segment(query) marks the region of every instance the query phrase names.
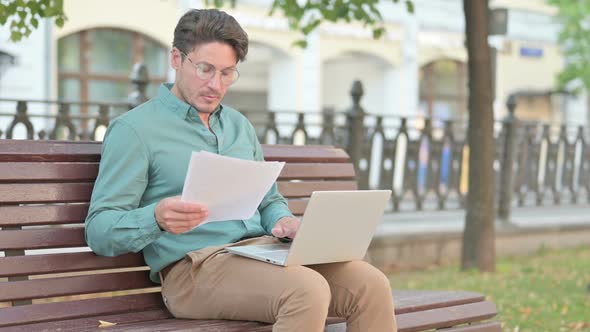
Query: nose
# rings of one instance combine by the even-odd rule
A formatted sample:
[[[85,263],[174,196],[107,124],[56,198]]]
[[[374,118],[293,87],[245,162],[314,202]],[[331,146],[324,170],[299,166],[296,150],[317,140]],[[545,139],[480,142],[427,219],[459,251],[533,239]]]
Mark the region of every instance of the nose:
[[[208,85],[211,89],[220,90],[222,87],[221,76],[221,72],[218,72],[217,70],[212,78],[208,81]]]

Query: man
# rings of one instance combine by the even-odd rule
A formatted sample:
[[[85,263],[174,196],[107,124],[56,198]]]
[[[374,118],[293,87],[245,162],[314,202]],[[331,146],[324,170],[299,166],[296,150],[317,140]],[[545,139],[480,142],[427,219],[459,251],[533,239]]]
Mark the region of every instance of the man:
[[[114,120],[108,129],[103,146],[101,162],[86,223],[86,238],[89,245],[97,254],[109,256],[141,251],[151,269],[150,277],[155,282],[162,282],[162,295],[170,313],[180,318],[249,320],[273,323],[273,331],[322,331],[327,315],[347,318],[348,331],[395,331],[395,324],[390,287],[387,278],[375,268],[361,261],[310,266],[281,267],[225,253],[223,248],[234,244],[273,243],[282,237],[293,238],[300,223],[288,209],[286,201],[278,192],[275,184],[265,196],[254,216],[248,220],[230,220],[199,225],[207,216],[207,206],[197,203],[181,202],[180,196],[191,152],[203,150],[242,159],[263,160],[262,151],[253,127],[240,113],[220,103],[230,85],[238,78],[237,63],[244,60],[248,47],[248,37],[234,18],[219,10],[190,10],[180,20],[175,30],[170,62],[177,75],[173,85],[163,84],[156,97]]]

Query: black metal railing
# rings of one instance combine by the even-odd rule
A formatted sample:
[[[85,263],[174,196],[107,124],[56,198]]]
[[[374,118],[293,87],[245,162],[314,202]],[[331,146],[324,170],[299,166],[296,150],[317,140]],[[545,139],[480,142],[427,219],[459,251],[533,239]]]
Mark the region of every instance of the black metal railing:
[[[352,105],[347,111],[328,109],[319,112],[243,111],[256,128],[261,142],[268,144],[328,144],[344,147],[353,159],[357,172],[359,188],[393,189],[392,205],[393,210],[462,208],[467,194],[469,165],[468,160],[469,149],[465,141],[466,123],[460,121],[372,114],[361,108],[362,84],[355,82],[351,91]],[[498,216],[507,220],[512,206],[559,204],[590,202],[590,144],[588,138],[588,128],[564,125],[553,126],[549,124],[518,121],[514,113],[515,104],[512,98],[508,104],[509,116],[495,125],[495,180],[498,197]],[[46,139],[101,140],[110,121],[134,105],[127,103],[82,103],[61,101],[0,99],[0,139]],[[82,105],[88,111],[83,115],[71,113],[71,108],[80,109]],[[49,110],[42,115],[29,112],[31,107]]]

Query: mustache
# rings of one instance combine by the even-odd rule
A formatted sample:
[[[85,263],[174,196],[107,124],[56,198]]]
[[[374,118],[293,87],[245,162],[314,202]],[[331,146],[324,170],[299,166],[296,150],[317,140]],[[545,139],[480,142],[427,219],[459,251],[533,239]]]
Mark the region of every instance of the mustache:
[[[218,97],[218,99],[221,95],[220,93],[214,90],[207,90],[209,91],[201,92],[198,94],[201,96],[211,96]]]

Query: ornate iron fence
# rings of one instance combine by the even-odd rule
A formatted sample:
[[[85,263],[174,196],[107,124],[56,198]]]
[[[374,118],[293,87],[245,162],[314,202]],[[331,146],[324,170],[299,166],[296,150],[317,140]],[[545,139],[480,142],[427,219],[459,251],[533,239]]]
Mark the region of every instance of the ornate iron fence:
[[[352,105],[347,111],[325,110],[318,112],[244,111],[257,130],[261,142],[269,144],[329,144],[346,148],[355,164],[360,188],[393,189],[392,210],[462,208],[467,194],[469,165],[468,161],[469,149],[465,142],[466,124],[460,121],[430,119],[366,113],[361,106],[362,88],[360,82],[355,82],[351,91]],[[495,132],[496,139],[494,168],[499,216],[508,220],[511,206],[558,204],[590,202],[590,147],[587,128],[518,121],[514,114],[515,105],[509,104],[509,117],[496,123]],[[131,108],[130,104],[77,103],[60,101],[33,101],[0,99],[0,139],[26,138],[31,139],[47,139],[100,140],[111,119]],[[29,112],[29,107],[41,105],[49,111],[41,115]],[[72,115],[70,109],[83,106],[89,111],[83,115]]]

